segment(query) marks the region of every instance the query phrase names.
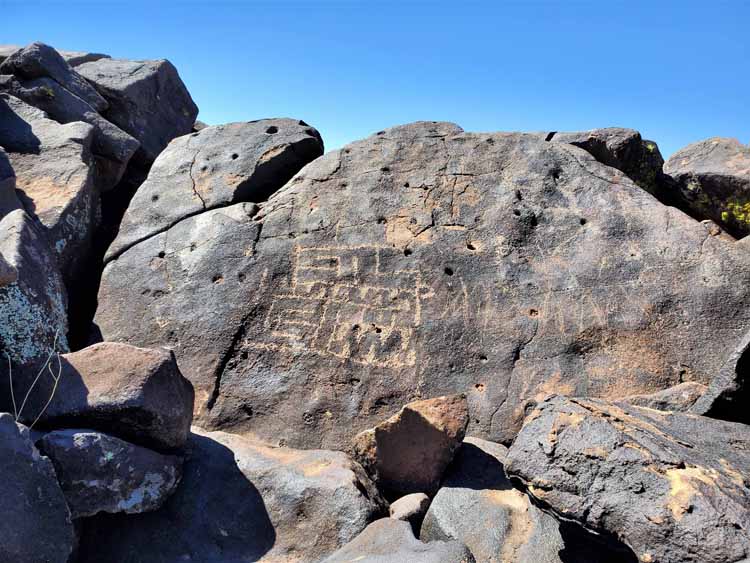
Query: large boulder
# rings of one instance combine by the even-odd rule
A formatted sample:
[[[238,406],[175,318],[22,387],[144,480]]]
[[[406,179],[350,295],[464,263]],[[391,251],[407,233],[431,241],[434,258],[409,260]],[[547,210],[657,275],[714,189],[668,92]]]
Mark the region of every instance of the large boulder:
[[[89,430],[67,429],[47,433],[37,443],[38,447],[53,463],[57,477],[73,518],[92,516],[100,512],[117,513],[139,513],[158,509],[172,493],[179,482],[182,459],[175,456],[164,455],[129,443],[112,436]]]
[[[118,343],[100,343],[76,352],[60,355],[61,377],[53,397],[39,421],[40,426],[47,428],[75,427],[96,429],[157,450],[178,450],[185,445],[191,424],[194,398],[192,386],[181,374],[172,352],[162,349],[144,349]],[[43,384],[28,400],[34,412],[37,405],[43,405],[50,393]]]
[[[565,519],[573,519],[593,530],[608,533],[629,546],[641,562],[676,563],[732,563],[746,560],[750,555],[750,485],[747,476],[750,471],[750,427],[689,414],[665,412],[599,400],[573,399],[554,396],[541,402],[529,416],[511,448],[506,463],[508,473],[521,479],[538,501]]]
[[[102,279],[97,320],[108,338],[148,346],[160,343],[174,347],[184,374],[197,385],[201,424],[257,434],[268,440],[298,446],[344,448],[356,433],[378,423],[412,400],[467,391],[472,414],[469,434],[507,443],[516,435],[527,409],[552,389],[571,394],[615,398],[658,391],[689,380],[707,384],[738,342],[750,320],[750,254],[679,211],[663,205],[616,169],[598,163],[588,152],[566,143],[546,142],[537,135],[463,132],[455,124],[418,123],[397,127],[322,156],[306,166],[254,214],[241,204],[199,214],[131,248],[109,263]]]
[[[117,256],[135,244],[167,230],[181,220],[204,211],[243,201],[262,201],[285,184],[301,167],[323,154],[323,144],[318,132],[301,121],[289,119],[268,119],[246,123],[237,123],[208,127],[200,131],[174,140],[159,156],[152,167],[146,182],[140,186],[123,218],[118,235],[107,252],[106,260]]]
[[[416,492],[433,493],[437,490],[443,473],[464,437],[469,418],[465,395],[456,396],[441,397],[410,403],[390,418],[373,428],[362,432],[354,438],[353,447],[354,456],[371,476],[381,491],[391,497],[397,497]]]
[[[24,79],[50,78],[67,90],[90,105],[96,111],[100,112],[108,108],[107,101],[79,73],[72,69],[59,53],[46,44],[35,42],[11,54],[0,65],[0,74],[13,74]]]
[[[6,150],[15,173],[18,196],[29,214],[35,217],[46,230],[52,247],[58,255],[60,267],[67,279],[73,279],[87,258],[100,213],[99,194],[95,187],[92,157],[90,151],[94,127],[78,121],[63,126],[48,118],[45,113],[8,94],[0,94],[0,145]]]
[[[455,540],[465,544],[479,563],[511,562],[516,563],[561,563],[559,552],[565,548],[557,520],[536,507],[526,495],[513,487],[505,473],[503,464],[507,455],[507,448],[495,443],[469,438],[461,446],[428,510],[421,528],[420,537],[421,541]]]
[[[168,60],[138,61],[103,58],[76,66],[76,71],[85,77],[107,101],[110,106],[102,114],[109,120],[134,137],[141,143],[137,156],[141,162],[151,163],[172,139],[191,132],[198,110],[176,69]]]
[[[385,518],[376,521],[369,525],[358,537],[324,560],[324,563],[348,563],[352,562],[367,563],[474,563],[475,559],[467,547],[455,541],[439,541],[424,543],[415,538],[408,522]]]
[[[664,171],[675,180],[677,193],[686,209],[694,216],[711,219],[726,229],[729,233],[738,238],[750,234],[750,146],[741,144],[737,139],[715,137],[686,146],[673,154],[665,164]]]
[[[358,535],[383,508],[382,501],[361,468],[342,453],[316,450],[305,451],[271,447],[243,438],[219,432],[203,433],[196,430],[190,441],[191,455],[184,465],[183,478],[176,492],[159,511],[139,515],[99,518],[92,523],[83,536],[80,563],[107,561],[114,563],[176,563],[184,561],[215,563],[254,561],[284,561],[297,562],[318,561]]]
[[[9,563],[66,563],[72,552],[74,543],[74,533],[69,510],[57,480],[53,466],[49,459],[40,455],[30,438],[28,429],[15,423],[11,415],[0,413],[0,509],[0,560]]]

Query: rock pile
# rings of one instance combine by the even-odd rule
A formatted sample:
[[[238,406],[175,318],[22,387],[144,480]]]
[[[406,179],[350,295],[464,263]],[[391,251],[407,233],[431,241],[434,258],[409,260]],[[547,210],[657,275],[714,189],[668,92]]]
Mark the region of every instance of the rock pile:
[[[133,61],[33,45],[0,47],[0,353],[0,560],[15,563],[341,562],[586,563],[739,563],[750,560],[750,363],[750,254],[742,237],[750,232],[750,151],[736,141],[715,138],[684,148],[664,163],[657,145],[630,129],[610,128],[579,132],[469,133],[452,123],[420,122],[390,128],[325,155],[320,133],[300,119],[280,118],[210,126],[196,120],[198,109],[171,62]]]

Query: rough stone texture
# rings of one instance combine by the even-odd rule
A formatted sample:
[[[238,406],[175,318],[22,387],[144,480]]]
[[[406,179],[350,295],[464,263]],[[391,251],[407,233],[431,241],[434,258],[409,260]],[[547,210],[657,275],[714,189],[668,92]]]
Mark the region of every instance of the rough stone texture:
[[[479,563],[561,563],[559,553],[564,547],[557,520],[534,506],[526,495],[514,488],[506,476],[503,466],[508,451],[504,446],[478,439],[469,438],[462,444],[445,476],[441,487],[430,506],[421,528],[420,537],[421,541],[456,540],[466,545]]]
[[[16,269],[6,261],[4,257],[0,253],[0,286],[6,286],[11,284],[18,280],[18,273]]]
[[[142,144],[137,155],[141,162],[153,162],[172,139],[191,132],[198,110],[174,66],[167,60],[137,61],[104,58],[96,61],[82,64],[75,68],[107,99],[109,109],[102,113],[106,118],[137,139]]]
[[[100,191],[107,191],[112,189],[120,179],[129,161],[139,146],[138,141],[102,116],[87,103],[68,91],[52,79],[42,78],[31,80],[20,80],[11,75],[0,76],[0,90],[16,97],[31,105],[44,111],[53,119],[64,124],[79,121],[87,122],[95,128],[91,148],[96,158],[96,184]]]
[[[258,121],[207,127],[199,132],[176,139],[160,154],[152,167],[146,182],[140,186],[123,218],[118,235],[105,256],[107,260],[117,256],[138,242],[163,232],[182,220],[207,210],[243,201],[262,201],[279,188],[306,164],[323,154],[323,144],[317,131],[300,121],[289,119],[270,119]]]
[[[419,530],[422,521],[429,507],[431,501],[430,497],[423,493],[414,493],[403,496],[390,504],[389,513],[390,517],[394,519],[409,522],[414,530]]]
[[[193,434],[190,442],[192,453],[184,468],[181,484],[161,510],[136,516],[103,518],[96,520],[83,536],[81,563],[106,561],[116,563],[176,563],[184,561],[219,563],[247,561],[300,562],[318,561],[352,539],[383,509],[382,501],[361,468],[342,453],[316,450],[305,451],[270,447],[241,437],[217,432]]]
[[[16,189],[16,181],[15,172],[8,156],[4,149],[0,145],[0,219],[12,211],[23,208],[17,196]]]
[[[39,42],[35,42],[11,54],[0,65],[0,74],[13,74],[21,78],[29,80],[48,77],[88,104],[96,111],[101,112],[109,107],[107,101],[79,73],[72,69],[59,53],[49,46]]]
[[[474,563],[475,559],[465,546],[456,541],[423,543],[415,538],[408,523],[388,518],[374,521],[355,539],[326,559],[324,563],[348,563],[352,562],[363,563]]]
[[[158,509],[174,491],[179,482],[182,459],[175,456],[163,455],[142,447],[136,446],[112,436],[85,429],[68,429],[47,433],[37,444],[40,450],[51,459],[59,482],[73,517],[77,518],[95,515],[100,512],[117,513],[139,513]]]
[[[627,397],[623,401],[632,405],[667,411],[674,411],[685,412],[690,410],[698,399],[705,394],[707,390],[707,386],[696,382],[686,382],[655,393],[643,395],[635,395]]]
[[[314,160],[252,216],[233,206],[205,213],[135,247],[107,265],[100,293],[97,320],[108,338],[148,346],[161,343],[174,347],[184,373],[197,387],[202,424],[258,434],[268,441],[284,440],[292,446],[345,448],[355,433],[379,423],[412,399],[467,391],[472,414],[469,434],[507,443],[515,436],[527,408],[553,390],[569,394],[615,398],[654,392],[688,381],[707,384],[741,338],[750,321],[750,251],[711,235],[704,225],[662,204],[615,169],[602,165],[582,149],[563,143],[546,142],[537,135],[464,133],[452,124],[419,123],[394,128]]]
[[[638,130],[612,127],[580,132],[551,132],[546,134],[545,139],[550,141],[571,144],[587,151],[598,161],[621,171],[642,188],[661,199],[670,195],[664,192],[664,179],[662,169],[664,162],[656,142],[643,140]]]
[[[61,125],[50,119],[41,111],[12,96],[0,93],[0,143],[8,153],[16,176],[17,193],[27,212],[37,218],[46,231],[52,247],[58,255],[60,267],[66,278],[71,279],[79,272],[90,251],[92,238],[100,215],[99,195],[95,187],[90,148],[93,134],[93,126],[80,122]]]
[[[748,406],[750,398],[750,332],[748,332],[739,343],[711,381],[705,393],[691,407],[690,412],[720,419],[750,424],[750,410]]]
[[[73,51],[59,50],[58,52],[62,57],[71,67],[75,67],[87,62],[91,62],[106,58],[112,58],[108,55],[100,53],[94,53],[82,51]]]
[[[49,428],[73,427],[94,429],[111,434],[143,446],[161,450],[176,450],[184,445],[188,437],[192,416],[194,395],[190,383],[181,375],[172,353],[164,349],[144,349],[118,343],[99,343],[79,351],[61,355],[62,376],[55,395],[40,421],[40,425]],[[49,397],[47,390],[42,386],[37,394],[30,398],[30,404],[35,405]]]
[[[676,189],[686,209],[694,216],[711,219],[723,227],[732,235],[739,238],[750,233],[750,146],[744,145],[735,139],[715,137],[692,144],[674,153],[664,166],[664,171],[676,180]]]
[[[506,463],[507,472],[523,480],[531,494],[564,518],[577,520],[592,529],[611,533],[628,545],[642,562],[677,563],[734,563],[750,557],[750,484],[747,478],[750,467],[750,426],[681,413],[669,413],[598,400],[572,399],[554,396],[540,403],[529,416],[511,448]]]
[[[352,449],[355,457],[372,477],[381,491],[392,497],[396,497],[415,492],[434,493],[437,489],[444,471],[464,437],[469,418],[467,403],[464,395],[455,395],[414,402],[406,405],[395,415],[371,429],[362,432],[354,438]]]
[[[40,455],[34,446],[25,427],[16,424],[11,415],[0,413],[0,509],[0,560],[9,563],[66,563],[73,549],[74,536],[70,513],[64,497],[56,479],[53,466],[49,459]]]

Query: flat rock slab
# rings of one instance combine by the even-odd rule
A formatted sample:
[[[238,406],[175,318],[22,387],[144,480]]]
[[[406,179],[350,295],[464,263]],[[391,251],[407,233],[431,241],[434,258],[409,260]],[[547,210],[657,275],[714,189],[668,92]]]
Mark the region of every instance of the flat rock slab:
[[[566,519],[576,520],[591,530],[608,532],[629,546],[641,562],[676,563],[732,563],[742,561],[750,556],[750,426],[688,414],[664,412],[598,400],[572,399],[554,396],[541,402],[529,416],[511,448],[506,464],[507,473],[522,479],[531,495]]]
[[[424,543],[415,538],[408,523],[392,519],[381,519],[370,524],[358,537],[324,560],[324,563],[348,563],[352,562],[367,563],[474,563],[475,559],[465,546],[455,541],[439,541]]]
[[[268,119],[246,123],[237,123],[208,127],[200,131],[174,140],[159,156],[150,170],[147,180],[139,187],[124,216],[117,237],[108,250],[105,260],[110,260],[137,243],[167,230],[181,220],[207,210],[243,201],[262,201],[279,188],[306,164],[323,154],[323,144],[317,131],[300,121],[289,119]]]
[[[129,443],[112,436],[85,429],[68,429],[47,433],[38,442],[38,447],[53,463],[55,471],[73,518],[88,517],[101,512],[116,513],[140,513],[158,509],[175,489],[180,479],[182,458],[164,455]]]
[[[0,512],[0,560],[10,563],[25,562],[66,563],[73,549],[74,533],[69,510],[57,480],[53,466],[49,459],[40,455],[30,438],[28,429],[15,423],[11,414],[0,413]]]
[[[513,487],[504,470],[503,464],[507,455],[507,448],[495,443],[470,438],[465,440],[446,474],[441,487],[430,506],[421,528],[420,539],[426,542],[438,540],[457,540],[468,547],[478,563],[561,563],[559,552],[565,548],[557,520],[536,507],[526,495]]]
[[[711,219],[720,225],[737,238],[743,237],[750,233],[750,146],[741,144],[737,139],[715,137],[686,146],[674,153],[665,164],[664,171],[676,180],[678,193],[694,216]]]
[[[300,562],[318,561],[358,535],[384,507],[372,484],[359,466],[342,453],[316,450],[305,451],[269,447],[254,441],[220,432],[193,434],[190,441],[191,453],[185,464],[182,481],[175,493],[159,511],[131,516],[98,517],[83,536],[81,563],[106,561],[121,563],[176,563],[184,561],[219,563],[247,561]]]
[[[472,418],[468,433],[503,443],[513,439],[528,408],[551,391],[610,398],[655,392],[689,380],[707,384],[738,342],[750,320],[750,253],[710,234],[704,225],[657,201],[618,170],[598,163],[588,152],[565,143],[546,142],[537,135],[466,133],[451,123],[416,123],[391,129],[318,158],[302,170],[254,214],[237,205],[201,214],[126,252],[106,267],[96,319],[110,338],[148,347],[160,343],[174,347],[184,374],[196,384],[201,424],[255,433],[269,441],[308,447],[345,448],[356,433],[376,425],[412,400],[467,391]]]
[[[138,61],[104,58],[95,61],[84,63],[76,67],[76,71],[85,77],[108,102],[109,108],[101,114],[142,143],[137,155],[142,163],[151,164],[172,139],[190,133],[198,113],[198,109],[174,66],[167,60]]]

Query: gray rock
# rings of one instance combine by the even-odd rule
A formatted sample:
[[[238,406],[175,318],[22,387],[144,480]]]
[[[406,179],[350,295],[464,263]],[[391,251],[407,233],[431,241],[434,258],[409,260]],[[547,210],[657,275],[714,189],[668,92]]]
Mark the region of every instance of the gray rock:
[[[109,108],[103,114],[106,118],[137,139],[142,144],[137,154],[141,162],[151,163],[172,139],[191,132],[198,110],[174,66],[167,60],[137,61],[104,58],[96,61],[82,64],[75,68],[108,100]]]
[[[16,179],[15,172],[8,156],[4,149],[0,145],[0,218],[15,210],[23,208],[16,192]]]
[[[746,477],[750,469],[750,427],[689,414],[659,411],[599,400],[571,399],[554,396],[541,402],[529,416],[511,448],[506,463],[506,472],[521,479],[535,498],[562,517],[578,521],[590,529],[611,534],[631,548],[640,561],[666,563],[720,563],[737,562],[750,556],[750,484]]]
[[[422,543],[414,537],[408,523],[392,519],[386,518],[373,522],[355,539],[326,559],[324,563],[348,563],[352,562],[367,563],[474,563],[475,559],[465,546],[455,541]]]
[[[711,219],[720,225],[737,238],[750,234],[750,146],[743,145],[736,139],[714,137],[687,146],[673,154],[664,166],[664,171],[673,177],[676,182],[677,194],[681,199],[685,208],[694,216]]]
[[[444,471],[451,461],[465,434],[469,419],[465,395],[456,395],[419,401],[408,404],[392,417],[372,428],[358,434],[353,441],[353,455],[371,476],[380,490],[390,497],[396,497],[415,492],[434,493],[437,489]]]
[[[17,51],[23,47],[16,45],[0,45],[0,64],[12,54]]]
[[[271,119],[265,120],[208,127],[199,132],[176,139],[160,154],[152,167],[148,177],[135,194],[122,221],[118,235],[104,258],[110,260],[140,241],[165,231],[183,219],[207,210],[243,201],[262,201],[279,188],[306,164],[323,153],[323,144],[317,131],[299,121],[290,119]]]
[[[414,530],[419,530],[423,519],[429,507],[431,500],[425,493],[413,493],[404,496],[395,501],[390,504],[389,513],[390,517],[394,519],[409,522]]]
[[[96,61],[105,58],[112,58],[106,54],[77,51],[58,50],[59,53],[69,66],[74,67],[78,66],[83,63]]]
[[[307,447],[346,448],[355,434],[382,421],[412,400],[466,391],[472,415],[468,434],[507,443],[516,435],[527,409],[550,392],[613,398],[652,393],[685,382],[708,383],[750,326],[750,251],[712,235],[704,225],[656,200],[616,169],[600,164],[583,149],[564,143],[546,142],[537,135],[465,133],[452,124],[419,123],[393,128],[310,162],[255,213],[242,214],[237,205],[201,214],[131,248],[106,266],[96,318],[106,338],[143,346],[172,345],[185,375],[197,386],[201,425],[253,433],[269,441]]]
[[[705,394],[707,390],[707,386],[696,382],[686,382],[655,393],[643,395],[635,395],[624,398],[623,402],[637,406],[645,407],[660,410],[686,412],[690,410],[698,399]]]
[[[193,408],[193,391],[189,382],[183,378],[170,351],[162,349],[145,349],[117,343],[99,343],[79,351],[61,355],[61,379],[54,397],[40,420],[40,425],[49,428],[73,427],[90,428],[111,434],[140,445],[160,450],[177,450],[183,447],[188,437]],[[44,401],[49,396],[43,386],[30,400],[31,406]]]
[[[503,464],[507,455],[507,447],[478,439],[468,438],[463,442],[445,476],[441,487],[430,506],[421,528],[420,537],[421,541],[457,540],[469,548],[478,563],[497,563],[506,561],[516,563],[562,563],[558,554],[564,547],[557,520],[533,505],[526,495],[514,488],[505,474]]]
[[[38,447],[53,463],[57,477],[73,518],[92,516],[100,512],[117,513],[140,513],[158,509],[174,491],[179,482],[182,459],[175,456],[163,455],[108,435],[89,430],[68,429],[50,432],[37,442]]]
[[[96,184],[100,191],[110,191],[121,178],[128,163],[139,145],[138,141],[96,112],[89,104],[72,94],[53,80],[46,78],[22,81],[13,76],[0,76],[0,90],[16,97],[31,105],[44,111],[53,119],[63,124],[79,121],[87,122],[95,128],[91,149],[95,156]]]
[[[60,54],[51,47],[42,43],[35,42],[11,54],[0,65],[0,74],[13,74],[26,80],[49,77],[70,92],[90,105],[96,111],[100,112],[108,108],[107,101],[77,72],[70,67]]]
[[[0,560],[9,563],[66,563],[73,550],[74,536],[70,513],[62,492],[57,482],[53,466],[49,459],[40,455],[34,446],[25,427],[16,424],[10,414],[0,413],[0,501]]]
[[[0,286],[6,286],[11,284],[17,281],[18,277],[18,273],[16,269],[6,261],[4,257],[0,253]]]
[[[317,561],[352,539],[383,509],[382,501],[360,467],[342,453],[316,450],[305,451],[270,447],[254,441],[220,432],[203,433],[196,430],[190,441],[192,452],[184,467],[182,480],[177,490],[159,511],[133,516],[100,518],[83,535],[80,563],[106,561],[116,563],[176,563],[184,561],[215,563],[254,561]]]
[[[7,94],[0,94],[0,143],[9,154],[11,164],[15,172],[18,194],[27,212],[38,220],[45,229],[52,247],[58,255],[60,268],[68,280],[74,279],[87,259],[100,214],[99,194],[95,187],[90,148],[94,128],[85,123],[79,122],[61,125],[50,119],[42,112]]]

